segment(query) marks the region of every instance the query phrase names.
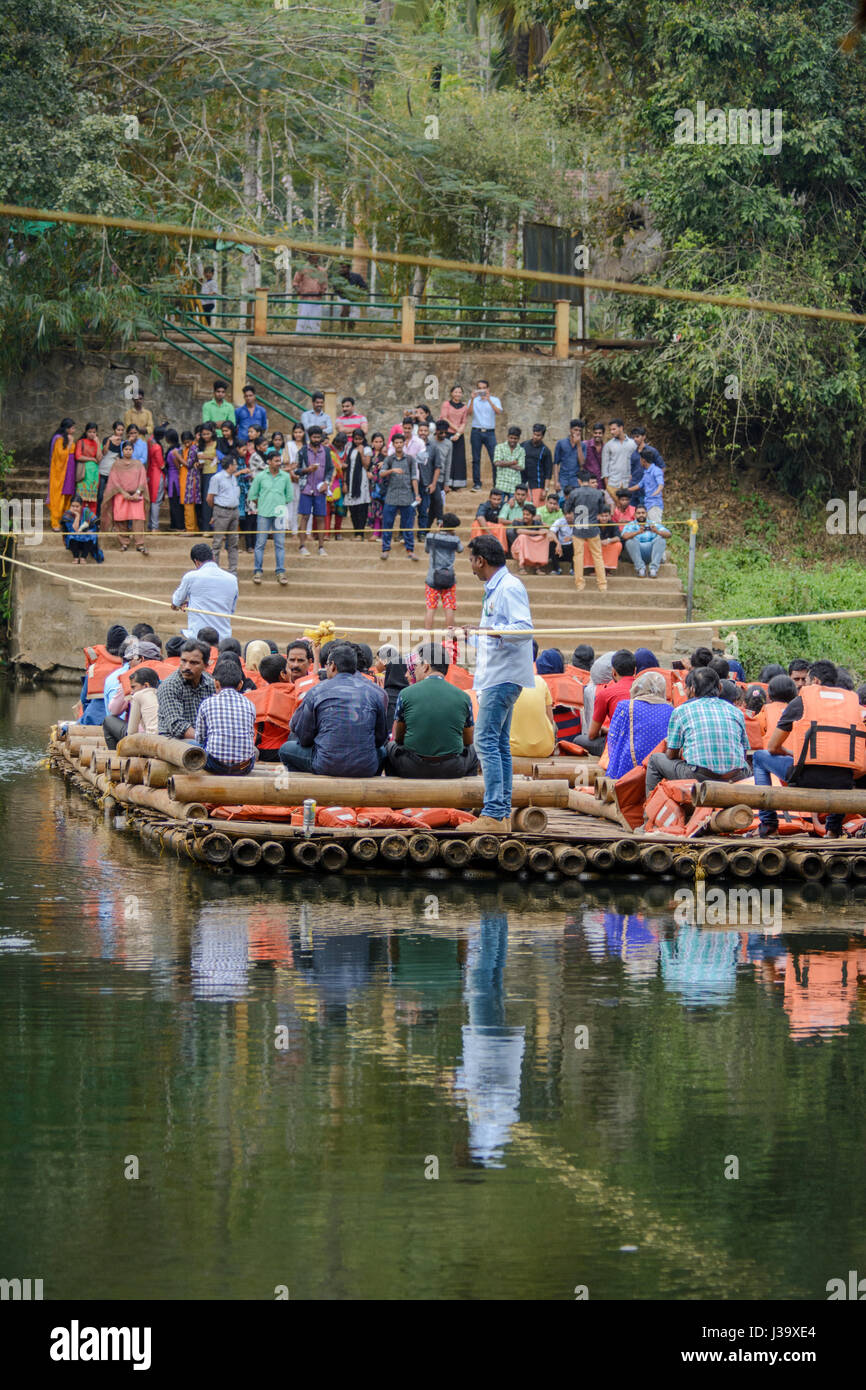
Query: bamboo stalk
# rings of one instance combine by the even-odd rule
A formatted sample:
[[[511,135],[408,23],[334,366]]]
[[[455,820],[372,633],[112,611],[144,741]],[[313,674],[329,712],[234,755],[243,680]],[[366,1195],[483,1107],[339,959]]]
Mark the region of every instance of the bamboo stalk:
[[[160,759],[189,773],[202,769],[206,760],[205,750],[192,743],[159,735],[143,734],[135,734],[124,737],[118,744],[118,752],[122,755]],[[199,798],[187,798],[193,800]]]
[[[525,833],[540,834],[547,830],[548,816],[546,811],[543,807],[535,806],[530,806],[517,809],[512,818],[513,830]]]
[[[205,806],[199,803],[179,803],[170,797],[166,790],[154,789],[144,786],[134,786],[130,788],[129,799],[133,804],[159,811],[173,819],[182,819],[194,820],[208,818]]]
[[[244,838],[233,841],[231,853],[233,861],[243,867],[253,868],[260,862],[262,857],[262,850],[259,842],[251,838]]]
[[[547,846],[531,846],[527,854],[527,865],[534,873],[543,873],[552,869],[555,861],[552,851]]]
[[[255,775],[224,778],[208,774],[187,775],[177,772],[170,780],[167,791],[177,801],[201,801],[214,805],[297,805],[307,798],[314,798],[319,804],[400,808],[409,807],[438,807],[473,809],[483,805],[484,787],[483,778],[443,779],[341,778],[289,773],[277,787],[272,779]],[[570,790],[566,781],[544,783],[514,782],[512,797],[513,806],[539,805],[565,808],[569,805]]]
[[[633,865],[639,860],[641,851],[640,844],[634,838],[622,837],[615,841],[613,848],[614,855],[617,862],[622,865]]]
[[[175,766],[161,759],[150,758],[145,763],[144,783],[148,786],[155,789],[166,789],[169,778],[178,770]]]
[[[609,872],[613,867],[615,862],[612,850],[606,845],[589,845],[586,850],[587,866],[595,872]]]
[[[741,783],[706,782],[699,784],[694,804],[721,807],[740,805],[766,810],[811,811],[821,814],[866,814],[866,789],[838,790],[784,786],[759,787]]]
[[[500,867],[509,872],[516,872],[524,867],[527,857],[527,851],[522,842],[514,839],[505,839],[500,842],[497,857]]]
[[[336,841],[330,841],[322,846],[320,856],[320,864],[327,872],[338,872],[344,868],[348,860],[348,855],[344,847]]]
[[[759,845],[754,850],[759,872],[766,876],[775,877],[783,874],[786,864],[786,857],[784,853],[777,845]]]
[[[365,863],[369,863],[376,859],[378,852],[378,843],[376,839],[370,836],[366,836],[354,841],[351,846],[350,853],[356,858]]]
[[[470,849],[474,858],[491,861],[496,860],[499,852],[500,840],[498,836],[489,833],[485,833],[470,838],[469,843]]]
[[[856,879],[862,879],[866,878],[866,854],[860,853],[851,855],[851,868],[852,876]]]
[[[410,837],[408,847],[409,856],[415,864],[423,865],[433,862],[438,856],[438,844],[436,838],[431,834],[424,832],[419,832]],[[474,842],[470,840],[470,847]]]
[[[694,878],[696,861],[692,856],[683,853],[677,854],[675,853],[673,858],[672,871],[675,875],[681,878]]]
[[[813,851],[796,851],[788,855],[787,860],[788,865],[799,877],[809,880],[815,880],[823,877],[824,867],[823,860],[819,854]]]
[[[448,839],[441,843],[439,849],[441,860],[450,868],[461,868],[468,864],[471,857],[471,851],[469,841],[465,839]]]
[[[597,798],[580,791],[574,790],[569,793],[568,806],[570,810],[583,814],[610,821],[631,833],[631,829],[622,814],[616,801],[602,802]]]
[[[205,837],[201,843],[202,850],[207,861],[213,864],[224,864],[231,858],[232,844],[228,837],[217,832],[212,832]]]
[[[753,818],[753,812],[751,808],[745,805],[739,804],[714,811],[707,822],[709,830],[714,833],[740,833],[745,830],[751,825]]]
[[[267,840],[262,843],[262,856],[263,860],[269,867],[274,868],[280,867],[284,863],[285,857],[285,849],[282,843],[272,840]]]
[[[131,786],[136,785],[143,785],[147,766],[147,760],[139,757],[125,757],[123,761],[123,780]]]
[[[386,836],[380,841],[379,848],[380,853],[384,859],[392,863],[399,863],[407,858],[409,850],[409,838],[406,834],[394,833]]]
[[[586,858],[582,850],[576,846],[565,843],[560,843],[553,846],[554,860],[559,870],[567,877],[576,877],[586,869]]]
[[[850,856],[827,853],[823,853],[821,857],[823,861],[825,875],[832,881],[843,881],[849,878],[851,871]]]
[[[294,860],[304,868],[313,868],[318,864],[321,852],[319,844],[313,840],[298,840],[291,845],[291,853]]]
[[[730,852],[728,859],[728,868],[733,875],[739,878],[747,879],[755,876],[757,871],[757,856],[753,851],[744,847],[739,847]]]
[[[711,876],[718,876],[724,873],[727,866],[727,855],[724,850],[716,846],[704,848],[698,855],[698,864],[705,874]]]
[[[673,853],[667,845],[661,844],[653,844],[641,848],[639,859],[640,865],[649,872],[658,874],[663,873],[671,868],[673,861]]]

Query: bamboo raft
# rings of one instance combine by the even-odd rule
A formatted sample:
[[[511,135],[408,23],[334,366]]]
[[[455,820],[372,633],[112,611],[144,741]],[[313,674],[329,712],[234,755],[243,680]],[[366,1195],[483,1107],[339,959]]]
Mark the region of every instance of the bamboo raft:
[[[286,773],[278,764],[262,764],[249,777],[221,778],[203,771],[205,753],[195,745],[159,736],[137,735],[123,739],[114,753],[107,748],[101,728],[72,724],[51,729],[48,764],[70,787],[101,807],[108,819],[121,815],[146,845],[223,873],[232,870],[341,871],[381,869],[406,870],[424,878],[540,877],[548,882],[607,874],[688,879],[728,876],[734,879],[866,880],[866,840],[790,835],[762,841],[740,838],[767,789],[723,783],[704,783],[695,800],[716,807],[706,834],[694,839],[631,830],[619,811],[613,782],[589,759],[516,759],[511,834],[479,834],[470,823],[439,829],[383,829],[349,826],[304,828],[279,820],[220,819],[208,814],[208,806],[295,806],[309,796],[324,805],[479,809],[484,785],[478,777],[439,782],[382,778],[355,780]],[[772,789],[802,808],[823,809],[827,793],[783,788]],[[845,809],[866,811],[866,793],[844,792]],[[279,774],[289,787],[275,785]]]

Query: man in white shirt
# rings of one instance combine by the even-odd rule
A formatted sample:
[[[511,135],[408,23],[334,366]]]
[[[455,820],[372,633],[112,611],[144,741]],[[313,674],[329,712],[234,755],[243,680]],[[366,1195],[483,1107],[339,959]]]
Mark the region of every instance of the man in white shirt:
[[[198,543],[191,548],[190,555],[194,568],[186,573],[172,596],[172,608],[176,610],[186,609],[188,622],[183,634],[189,638],[194,638],[202,627],[209,626],[216,630],[220,639],[231,636],[231,614],[235,611],[238,595],[238,583],[236,575],[222,571],[214,561],[213,549],[205,543]]]
[[[611,437],[604,445],[602,451],[602,479],[613,505],[617,505],[616,494],[619,489],[629,487],[631,482],[631,456],[635,448],[634,440],[626,433],[624,423],[621,419],[615,418],[609,422]]]
[[[491,395],[488,381],[479,379],[468,403],[472,414],[472,424],[470,436],[473,474],[473,490],[480,490],[482,484],[481,473],[481,455],[482,447],[486,447],[491,465],[491,469],[495,471],[493,462],[496,445],[496,417],[503,409],[500,399]]]
[[[227,455],[223,468],[212,475],[208,484],[207,499],[213,510],[213,554],[215,563],[219,568],[219,555],[224,540],[229,572],[236,577],[238,568],[238,542],[240,489],[236,476],[239,461],[235,455]]]
[[[312,409],[302,412],[301,422],[306,434],[306,442],[309,443],[309,434],[311,427],[315,426],[321,428],[323,435],[323,441],[326,445],[334,432],[333,422],[329,414],[324,411],[324,394],[319,391],[311,395]]]

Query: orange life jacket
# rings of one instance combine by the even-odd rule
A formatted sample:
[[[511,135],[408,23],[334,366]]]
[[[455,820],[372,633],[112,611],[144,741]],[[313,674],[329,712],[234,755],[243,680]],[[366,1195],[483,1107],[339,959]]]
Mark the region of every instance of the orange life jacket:
[[[743,709],[747,737],[752,750],[763,749],[765,745],[763,727],[760,713],[757,714]]]
[[[583,686],[587,685],[591,680],[590,672],[577,667],[571,664],[565,665],[565,675],[571,677],[579,682]]]
[[[827,766],[851,770],[856,777],[866,775],[866,726],[863,721],[863,710],[855,692],[833,687],[806,684],[800,691],[804,716],[795,722],[786,740],[786,750],[794,757],[794,766],[789,782],[795,779],[799,770],[806,767]]]
[[[292,684],[278,681],[244,693],[253,705],[255,710],[256,746],[263,751],[279,748],[286,740],[292,715],[297,705],[297,696]]]
[[[459,666],[455,663],[451,663],[448,668],[445,678],[447,682],[462,690],[471,690],[473,683],[473,677],[469,671]]]
[[[689,809],[691,802],[693,779],[687,780],[664,780],[659,782],[647,800],[645,810],[647,831],[654,830],[676,835],[684,835],[686,831],[686,814],[683,808]]]
[[[124,663],[120,656],[112,656],[104,645],[97,644],[91,647],[85,647],[83,651],[87,667],[87,679],[86,700],[102,698],[104,691],[104,684],[107,677]]]
[[[295,693],[296,704],[302,700],[308,691],[314,688],[320,683],[317,674],[310,674],[300,678],[294,682],[292,687]]]
[[[764,733],[764,747],[767,747],[771,736],[775,731],[781,714],[786,707],[786,703],[781,701],[770,701],[765,704],[761,711],[761,717]]]
[[[549,688],[553,704],[553,716],[556,728],[557,738],[570,741],[581,734],[584,687],[580,682],[567,675],[558,674],[542,675]]]
[[[137,669],[144,667],[154,670],[159,677],[161,682],[173,674],[177,667],[174,661],[149,660],[143,659],[136,662],[127,671],[120,674],[119,682],[125,695],[129,696],[131,692],[131,685],[132,677]]]
[[[681,688],[681,684],[676,673],[669,669],[657,667],[647,667],[638,674],[643,675],[649,673],[658,674],[662,675],[665,681],[665,700],[673,704],[673,696],[675,688]]]

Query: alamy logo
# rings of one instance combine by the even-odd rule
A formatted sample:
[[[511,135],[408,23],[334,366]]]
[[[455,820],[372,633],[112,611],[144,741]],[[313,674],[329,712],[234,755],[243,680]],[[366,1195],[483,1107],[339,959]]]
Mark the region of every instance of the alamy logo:
[[[11,535],[22,538],[25,546],[33,546],[41,543],[43,536],[43,513],[44,505],[42,499],[15,499],[10,500],[4,499],[0,500],[0,535]]]
[[[36,1280],[15,1278],[11,1279],[0,1278],[0,1300],[26,1301],[43,1299],[43,1282],[41,1278]]]
[[[674,144],[729,144],[761,146],[765,155],[779,155],[782,147],[782,109],[711,108],[708,112],[705,101],[698,101],[694,110],[687,108],[678,108],[673,115],[676,123],[674,134]]]
[[[847,1283],[841,1278],[834,1278],[829,1280],[826,1285],[828,1301],[848,1300],[855,1301],[866,1301],[866,1278],[858,1278],[857,1270],[849,1270]]]
[[[780,927],[782,923],[782,893],[780,889],[771,890],[706,888],[704,881],[699,880],[695,889],[683,888],[675,890],[674,897],[677,904],[673,916],[678,925],[740,926],[755,925]]]
[[[72,1320],[70,1327],[55,1327],[51,1333],[50,1358],[56,1361],[132,1361],[134,1370],[149,1370],[151,1363],[151,1328],[107,1327],[79,1326],[78,1320]]]

